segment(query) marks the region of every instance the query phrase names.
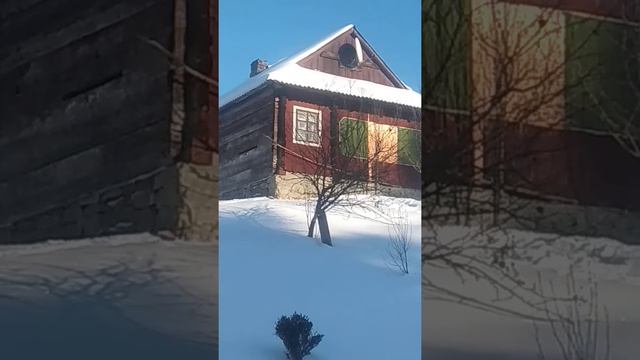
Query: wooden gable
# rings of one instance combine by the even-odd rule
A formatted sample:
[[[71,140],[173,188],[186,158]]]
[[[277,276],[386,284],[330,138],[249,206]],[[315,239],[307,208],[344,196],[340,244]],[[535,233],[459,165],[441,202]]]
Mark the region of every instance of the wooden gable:
[[[399,88],[406,88],[401,82],[388,68],[368,44],[358,33],[355,29],[350,29],[307,57],[299,61],[297,65],[310,69],[343,77],[361,80],[365,80],[384,85]],[[339,50],[345,43],[356,47],[356,39],[357,37],[362,47],[363,59],[355,68],[350,68],[342,65],[339,56]]]

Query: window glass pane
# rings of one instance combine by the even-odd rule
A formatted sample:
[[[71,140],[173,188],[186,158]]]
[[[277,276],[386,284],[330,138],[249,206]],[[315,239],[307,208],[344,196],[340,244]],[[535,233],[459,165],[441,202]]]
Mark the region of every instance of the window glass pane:
[[[300,130],[306,130],[307,128],[307,123],[303,121],[297,121],[297,129]]]
[[[317,123],[317,114],[315,113],[308,113],[307,118],[308,121],[310,122]]]

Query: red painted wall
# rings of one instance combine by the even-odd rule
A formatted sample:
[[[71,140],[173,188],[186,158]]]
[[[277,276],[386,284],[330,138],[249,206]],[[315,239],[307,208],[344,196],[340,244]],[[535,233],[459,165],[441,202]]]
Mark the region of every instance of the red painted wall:
[[[321,155],[322,149],[328,149],[329,145],[330,110],[328,107],[300,101],[287,100],[285,103],[285,113],[284,146],[287,150],[283,153],[282,164],[282,169],[288,172],[305,173],[314,173],[314,167],[310,161],[303,160],[302,157],[315,161],[319,158],[327,155]],[[321,111],[321,147],[308,146],[294,143],[293,112],[294,106],[298,106]]]
[[[623,149],[612,137],[595,135],[576,131],[558,130],[528,125],[508,124],[505,135],[506,181],[508,186],[529,190],[542,195],[550,195],[575,200],[581,205],[609,207],[633,210],[640,210],[640,188],[636,185],[640,177],[640,159],[635,158]],[[430,181],[457,181],[463,183],[472,180],[471,135],[470,128],[459,125],[468,122],[463,115],[447,116],[430,111],[424,111],[423,148],[423,166]],[[430,168],[437,168],[439,173],[429,173]]]
[[[328,154],[321,155],[322,150],[326,153],[330,145],[330,121],[331,111],[329,107],[301,101],[286,100],[285,112],[284,147],[289,150],[284,152],[281,165],[283,170],[290,172],[313,174],[315,170],[311,160],[325,159]],[[321,111],[322,115],[321,139],[322,147],[317,147],[293,143],[293,113],[294,105]],[[381,168],[384,175],[380,182],[390,185],[418,189],[421,185],[421,176],[413,167],[399,164],[378,164]],[[421,124],[402,119],[344,110],[337,108],[337,120],[343,117],[347,117],[364,120],[368,120],[376,123],[417,129]],[[358,160],[354,160],[354,166],[361,166],[362,163],[356,164]],[[308,160],[300,158],[304,156]]]
[[[600,206],[634,210],[640,210],[640,189],[637,185],[640,174],[640,160],[627,153],[612,137],[595,135],[582,132],[547,129],[543,129],[527,125],[523,129],[511,129],[506,137],[506,156],[514,158],[510,167],[507,181],[512,185],[534,189],[543,193],[574,199],[584,205]],[[524,143],[527,149],[523,150]]]

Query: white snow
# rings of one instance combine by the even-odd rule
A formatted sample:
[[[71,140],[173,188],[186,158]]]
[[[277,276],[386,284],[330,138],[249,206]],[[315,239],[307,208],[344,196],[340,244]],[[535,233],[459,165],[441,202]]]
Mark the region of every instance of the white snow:
[[[640,331],[640,312],[636,311],[640,299],[640,246],[626,245],[612,239],[535,233],[524,231],[509,230],[494,234],[494,238],[509,238],[514,241],[518,255],[516,263],[520,272],[519,278],[530,283],[536,280],[538,272],[548,281],[553,281],[559,290],[563,288],[571,271],[579,286],[597,284],[599,305],[607,307],[610,317],[612,359],[635,360],[638,352],[637,335]],[[432,354],[428,357],[437,360],[487,359],[498,360],[525,359],[539,359],[532,322],[523,318],[492,313],[447,301],[435,300],[435,293],[428,289],[423,289],[422,317],[423,353]],[[468,277],[463,284],[453,271],[426,265],[423,270],[424,276],[450,289],[470,298],[490,301],[495,295],[493,289],[485,283]],[[423,232],[436,232],[442,240],[459,239],[467,234],[479,232],[478,228],[457,226],[446,226],[435,228],[424,228]],[[562,360],[548,325],[542,326],[541,335],[547,359]],[[535,315],[532,310],[515,301],[508,301],[493,304]]]
[[[274,334],[275,321],[281,316],[299,312],[306,314],[314,324],[314,330],[326,336],[312,352],[308,360],[349,360],[354,359],[387,360],[392,359],[419,360],[421,341],[420,332],[421,271],[420,262],[420,201],[379,197],[370,199],[367,203],[368,208],[347,209],[339,207],[327,214],[334,247],[323,246],[318,239],[306,238],[306,214],[304,202],[260,198],[220,202],[220,338],[220,359],[248,360],[252,359],[275,360],[286,360],[281,340]],[[412,223],[413,240],[410,252],[410,274],[404,275],[390,267],[386,255],[388,228],[380,214],[399,208],[405,209]]]
[[[310,55],[337,37],[355,26],[348,25],[308,48],[296,54],[269,67],[257,75],[248,79],[227,93],[220,97],[219,104],[220,108],[270,81],[278,82],[291,85],[305,87],[358,97],[371,99],[418,108],[421,108],[421,94],[414,91],[402,83],[407,88],[396,88],[367,81],[347,78],[305,68],[296,63]]]
[[[77,240],[53,241],[30,245],[0,246],[0,320],[0,359],[130,359],[217,359],[217,244],[180,241],[167,242],[149,234],[132,234],[128,235]]]

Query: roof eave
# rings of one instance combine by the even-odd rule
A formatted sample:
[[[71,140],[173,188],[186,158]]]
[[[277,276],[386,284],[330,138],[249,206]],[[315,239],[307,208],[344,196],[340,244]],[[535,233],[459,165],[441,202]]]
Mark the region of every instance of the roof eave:
[[[271,83],[281,85],[279,86],[288,87],[294,89],[303,89],[308,91],[312,91],[334,96],[340,96],[356,100],[364,100],[386,104],[393,106],[399,106],[412,109],[420,110],[422,109],[422,105],[417,106],[406,104],[385,100],[369,97],[343,93],[329,90],[325,89],[320,89],[315,87],[293,84],[282,81],[276,80],[269,80]]]

